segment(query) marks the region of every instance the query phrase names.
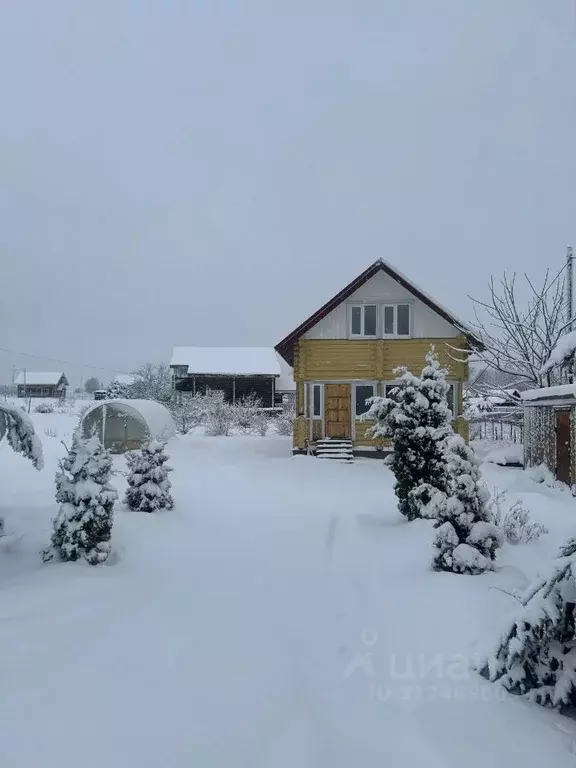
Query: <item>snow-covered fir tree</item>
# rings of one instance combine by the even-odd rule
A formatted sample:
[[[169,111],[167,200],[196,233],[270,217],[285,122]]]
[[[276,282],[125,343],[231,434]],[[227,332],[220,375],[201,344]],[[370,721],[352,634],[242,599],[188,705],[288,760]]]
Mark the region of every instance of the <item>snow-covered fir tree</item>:
[[[521,606],[492,654],[479,665],[479,672],[491,681],[499,681],[511,693],[525,695],[540,704],[560,709],[573,709],[576,703],[576,538],[572,538],[562,547],[548,575],[535,582],[527,591],[521,601]]]
[[[393,441],[393,455],[390,466],[396,478],[395,492],[399,500],[399,511],[410,520],[423,516],[425,508],[436,490],[445,490],[447,485],[446,466],[442,443],[453,432],[450,425],[451,415],[447,402],[448,385],[446,381],[447,370],[441,367],[433,347],[426,356],[426,364],[419,378],[404,367],[395,369],[395,374],[399,377],[396,388],[391,392],[391,397],[375,397],[365,418],[377,420],[371,431],[374,438],[391,437]]]
[[[37,471],[43,469],[43,453],[41,443],[35,432],[32,420],[21,408],[4,403],[0,403],[0,441],[5,437],[11,448],[16,452],[31,460]],[[0,516],[0,536],[4,535],[4,520]]]
[[[64,561],[75,561],[82,557],[92,565],[103,563],[110,555],[114,503],[117,498],[117,491],[111,486],[112,460],[109,451],[104,448],[96,435],[86,439],[76,430],[70,451],[59,463],[59,470],[56,475],[56,499],[61,505],[54,522],[54,528],[51,540],[51,548],[45,551],[44,558],[48,560],[55,556]]]
[[[142,446],[141,450],[131,452],[127,457],[129,472],[127,480],[128,484],[125,499],[127,506],[131,509],[146,512],[152,512],[173,507],[173,500],[171,494],[171,485],[168,474],[172,469],[165,465],[168,458],[165,452],[165,444],[157,439],[151,439]]]
[[[427,508],[428,514],[436,518],[437,535],[434,543],[435,553],[433,563],[436,569],[460,573],[477,574],[491,569],[497,550],[502,545],[502,535],[498,527],[492,522],[489,504],[490,494],[481,477],[478,460],[472,449],[468,447],[461,436],[454,434],[445,441],[446,458],[449,478],[446,490],[436,492]]]

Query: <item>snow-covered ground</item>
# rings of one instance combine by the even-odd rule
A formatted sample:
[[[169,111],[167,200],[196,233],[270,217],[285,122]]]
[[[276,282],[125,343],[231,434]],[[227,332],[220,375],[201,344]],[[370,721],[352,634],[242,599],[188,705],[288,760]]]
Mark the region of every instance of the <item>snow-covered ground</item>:
[[[506,694],[468,670],[468,661],[495,636],[515,600],[497,589],[523,588],[567,535],[576,532],[576,502],[569,492],[539,484],[521,470],[484,465],[488,486],[508,489],[511,501],[520,497],[552,532],[535,543],[503,548],[496,573],[473,577],[431,572],[431,522],[405,523],[397,514],[390,471],[378,461],[363,460],[347,465],[291,456],[289,437],[209,438],[199,435],[175,438],[169,444],[176,509],[159,515],[131,513],[117,506],[111,564],[96,568],[81,564],[42,564],[37,551],[46,543],[55,511],[53,474],[75,422],[69,415],[33,414],[46,454],[46,469],[40,473],[3,443],[0,447],[0,501],[8,530],[24,534],[0,556],[0,764],[9,768],[45,765],[63,768],[185,767],[348,768],[353,765],[456,768],[506,765],[572,767],[575,761],[576,723]],[[115,478],[122,493],[124,477]]]

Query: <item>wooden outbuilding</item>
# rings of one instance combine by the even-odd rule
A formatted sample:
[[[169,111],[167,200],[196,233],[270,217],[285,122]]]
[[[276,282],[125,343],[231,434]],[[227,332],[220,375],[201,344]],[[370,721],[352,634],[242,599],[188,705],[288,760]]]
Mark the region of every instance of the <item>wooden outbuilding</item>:
[[[576,384],[565,384],[544,388],[531,390],[521,393],[524,417],[524,468],[544,465],[552,472],[556,479],[572,486],[576,485],[576,462],[575,439],[576,409]]]

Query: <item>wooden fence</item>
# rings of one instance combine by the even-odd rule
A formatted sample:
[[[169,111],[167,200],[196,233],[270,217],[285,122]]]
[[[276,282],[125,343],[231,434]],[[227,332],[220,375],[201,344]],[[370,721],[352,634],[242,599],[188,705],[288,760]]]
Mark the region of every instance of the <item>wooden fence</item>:
[[[470,418],[470,440],[506,441],[514,443],[523,443],[523,415],[521,409],[512,409],[506,410],[502,410],[486,413]]]

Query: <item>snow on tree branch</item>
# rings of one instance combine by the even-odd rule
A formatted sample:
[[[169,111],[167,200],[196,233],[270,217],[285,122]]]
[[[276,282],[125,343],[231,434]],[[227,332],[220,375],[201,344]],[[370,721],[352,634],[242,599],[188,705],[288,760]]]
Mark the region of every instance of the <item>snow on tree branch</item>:
[[[16,452],[31,460],[36,469],[41,470],[44,464],[42,446],[40,441],[35,432],[32,421],[28,415],[18,407],[3,403],[0,407],[0,440],[5,434],[8,443]]]
[[[540,370],[540,375],[545,375],[556,368],[567,364],[576,352],[576,331],[572,331],[559,338],[548,359]]]
[[[554,374],[552,369],[545,366],[556,346],[570,324],[565,318],[564,285],[564,267],[553,277],[548,269],[539,287],[528,275],[524,275],[527,298],[523,298],[517,283],[516,273],[510,276],[505,273],[498,284],[492,276],[489,283],[489,298],[485,301],[470,297],[474,303],[476,320],[473,324],[485,343],[486,349],[475,354],[476,358],[494,370],[498,371],[534,388],[560,383],[559,376]]]

